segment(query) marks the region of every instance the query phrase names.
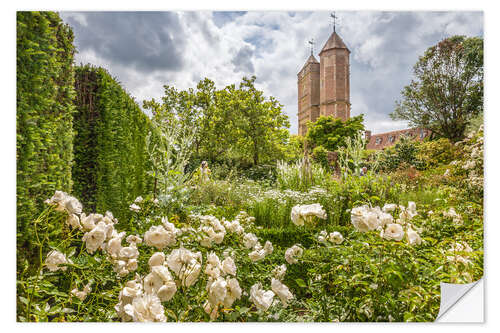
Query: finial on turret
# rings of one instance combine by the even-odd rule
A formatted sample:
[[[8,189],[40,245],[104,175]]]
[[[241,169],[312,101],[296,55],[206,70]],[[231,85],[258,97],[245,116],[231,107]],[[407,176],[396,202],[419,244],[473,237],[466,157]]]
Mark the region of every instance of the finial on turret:
[[[335,12],[334,12],[330,14],[330,16],[333,20],[333,32],[335,32],[336,26],[336,19],[338,18],[335,14]]]
[[[313,37],[310,41],[307,42],[311,45],[311,55],[313,55],[314,48],[314,44],[315,44]]]

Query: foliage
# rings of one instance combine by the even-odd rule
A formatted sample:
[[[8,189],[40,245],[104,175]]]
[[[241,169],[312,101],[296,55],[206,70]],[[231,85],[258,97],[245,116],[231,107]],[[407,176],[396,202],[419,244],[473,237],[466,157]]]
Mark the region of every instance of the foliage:
[[[308,122],[308,129],[306,137],[308,142],[314,147],[322,146],[325,149],[329,151],[336,151],[346,146],[348,138],[355,138],[359,131],[364,131],[363,119],[363,115],[359,115],[351,118],[344,122],[339,118],[335,118],[332,116],[320,116],[314,123]]]
[[[401,168],[406,169],[410,167],[413,167],[420,170],[425,168],[425,162],[419,159],[420,144],[408,137],[402,136],[395,145],[388,148],[378,153],[380,160],[380,169],[389,172]]]
[[[328,150],[322,146],[318,146],[313,149],[312,155],[314,160],[320,165],[324,168],[328,170],[330,167],[328,159]]]
[[[311,163],[307,157],[305,157],[294,163],[288,163],[281,161],[277,161],[277,184],[279,189],[287,189],[299,191],[305,191],[314,186],[323,184],[328,181],[329,175],[325,169],[319,164],[315,163]]]
[[[105,69],[88,65],[76,67],[76,103],[77,111],[74,117],[74,129],[76,133],[74,144],[75,155],[73,169],[74,193],[80,197],[85,207],[92,210],[96,209],[102,211],[113,209],[117,217],[123,219],[130,216],[128,206],[138,195],[152,189],[153,179],[146,174],[149,168],[146,147],[146,135],[151,128],[151,123],[147,116],[143,113],[135,101]]]
[[[346,177],[352,174],[359,174],[362,162],[364,148],[365,146],[365,141],[363,137],[363,134],[360,130],[357,134],[352,137],[348,137],[345,142],[345,147],[340,148],[339,153],[339,157],[338,162],[342,177]]]
[[[165,94],[160,103],[153,99],[144,103],[144,107],[150,110],[155,114],[159,113],[168,114],[176,119],[177,124],[186,129],[191,128],[195,134],[193,140],[193,160],[199,161],[206,160],[211,164],[226,160],[231,164],[242,167],[266,163],[284,157],[289,134],[285,127],[289,127],[288,117],[282,112],[282,105],[273,97],[266,98],[263,93],[255,87],[255,77],[248,78],[244,77],[238,88],[234,84],[227,86],[223,89],[217,90],[213,81],[206,79],[200,81],[196,88],[183,91],[179,91],[172,87],[165,86]]]
[[[73,84],[73,57],[75,50],[73,44],[73,33],[70,27],[63,22],[55,12],[17,12],[16,64],[17,68],[16,95],[16,152],[17,174],[16,180],[17,204],[17,232],[19,246],[33,235],[30,226],[31,219],[43,210],[42,201],[57,189],[68,191],[72,189],[71,169],[73,157],[73,99],[75,94]]]
[[[414,66],[414,78],[408,86],[404,87],[402,93],[402,100],[397,102],[395,111],[391,115],[393,119],[409,120],[411,126],[421,127],[430,129],[436,135],[447,138],[456,143],[463,138],[465,130],[473,117],[482,112],[483,108],[483,39],[478,37],[454,36],[443,40],[436,45],[429,48]]]
[[[418,144],[418,152],[416,158],[424,163],[424,169],[434,168],[440,165],[448,164],[456,157],[457,151],[456,147],[446,138],[440,138],[440,139],[428,141],[424,141]]]

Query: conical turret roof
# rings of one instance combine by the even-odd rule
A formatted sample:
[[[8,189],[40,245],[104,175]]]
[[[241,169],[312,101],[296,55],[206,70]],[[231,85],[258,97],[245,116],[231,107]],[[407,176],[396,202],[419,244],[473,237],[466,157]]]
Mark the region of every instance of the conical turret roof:
[[[346,49],[349,53],[350,51],[345,44],[339,35],[334,31],[329,38],[322,49],[320,53],[320,54],[327,50],[334,49]]]
[[[305,70],[304,69],[308,64],[313,63],[319,64],[319,63],[315,57],[311,54],[301,69],[299,73],[303,71],[301,70]]]

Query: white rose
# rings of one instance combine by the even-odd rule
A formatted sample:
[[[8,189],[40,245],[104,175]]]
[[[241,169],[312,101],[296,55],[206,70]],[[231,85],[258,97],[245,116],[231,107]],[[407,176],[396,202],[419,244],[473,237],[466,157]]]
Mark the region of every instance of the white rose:
[[[125,305],[124,310],[135,322],[166,322],[166,317],[164,313],[164,309],[159,298],[153,294],[145,294],[134,299],[131,304]]]
[[[259,310],[267,311],[267,309],[271,306],[274,296],[274,292],[270,290],[266,291],[263,290],[262,287],[261,283],[257,283],[251,287],[249,300],[254,303]]]
[[[235,276],[236,275],[236,271],[237,269],[234,260],[232,259],[234,258],[228,257],[222,261],[222,269],[224,273]]]
[[[407,235],[408,243],[411,245],[420,245],[422,241],[421,238],[417,232],[415,231],[410,227],[409,227],[407,231]]]
[[[156,266],[163,265],[165,261],[165,254],[162,252],[157,252],[153,254],[148,261],[148,265],[151,267]]]
[[[84,234],[82,240],[86,243],[86,247],[89,253],[93,253],[100,247],[101,247],[106,239],[107,231],[105,227],[106,226],[104,222],[99,222],[92,230]]]
[[[397,205],[395,204],[385,204],[382,209],[385,213],[393,212],[397,207]]]
[[[287,307],[288,303],[292,298],[293,300],[293,294],[288,290],[290,289],[278,280],[273,278],[272,279],[271,286],[272,290],[280,299],[283,304],[284,307]]]
[[[293,264],[298,263],[297,257],[300,257],[303,253],[303,249],[297,245],[293,245],[292,247],[287,249],[285,252],[285,259],[289,264]]]
[[[176,241],[174,233],[168,232],[163,226],[160,225],[156,226],[151,226],[149,230],[144,235],[145,244],[149,246],[153,246],[160,250],[168,246],[173,245]]]
[[[243,243],[246,249],[252,248],[257,244],[258,240],[257,236],[256,236],[252,233],[248,233],[244,235],[243,239]]]
[[[56,250],[51,250],[47,255],[45,262],[45,264],[50,271],[54,271],[61,270],[66,271],[67,267],[61,267],[58,265],[64,264],[71,263],[71,261],[67,259],[65,255],[62,253]]]
[[[402,240],[404,236],[404,232],[402,226],[399,224],[392,223],[387,225],[383,236],[385,240],[393,240],[400,241]]]
[[[329,234],[329,238],[330,242],[331,242],[338,245],[342,243],[344,239],[342,235],[338,232],[336,231]]]

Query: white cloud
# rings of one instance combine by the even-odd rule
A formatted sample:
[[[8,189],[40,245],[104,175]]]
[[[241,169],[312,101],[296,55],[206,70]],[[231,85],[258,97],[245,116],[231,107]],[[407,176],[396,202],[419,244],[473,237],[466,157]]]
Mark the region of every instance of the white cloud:
[[[282,103],[290,119],[292,134],[297,132],[297,73],[302,67],[309,54],[308,40],[313,37],[316,41],[315,52],[316,56],[333,30],[327,12],[299,12],[293,13],[277,11],[218,14],[218,18],[211,12],[198,12],[178,12],[170,18],[175,21],[175,30],[169,30],[168,26],[135,27],[140,34],[141,28],[147,32],[151,29],[158,29],[178,46],[177,55],[183,58],[177,67],[159,67],[150,71],[141,71],[135,66],[104,57],[95,50],[86,50],[77,55],[77,62],[88,62],[105,67],[139,100],[162,97],[164,84],[172,85],[179,89],[193,88],[204,76],[214,80],[218,88],[240,82],[243,76],[256,75],[258,88],[275,97]],[[388,115],[392,110],[403,86],[409,83],[412,67],[424,50],[445,37],[455,34],[483,35],[483,17],[481,12],[397,12],[347,11],[336,14],[340,17],[337,31],[351,51],[351,102],[353,106],[352,115],[365,113],[365,126],[374,133],[402,128],[407,124],[391,121]],[[79,33],[85,35],[88,23],[85,13],[62,13],[63,18],[73,25],[80,25]],[[109,39],[121,31],[102,31]],[[88,40],[76,34],[76,42]],[[142,53],[152,53],[155,49],[147,49]]]

